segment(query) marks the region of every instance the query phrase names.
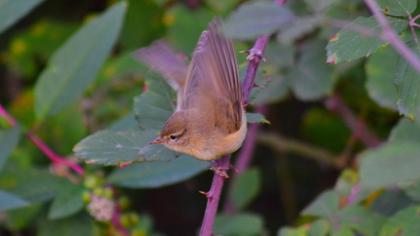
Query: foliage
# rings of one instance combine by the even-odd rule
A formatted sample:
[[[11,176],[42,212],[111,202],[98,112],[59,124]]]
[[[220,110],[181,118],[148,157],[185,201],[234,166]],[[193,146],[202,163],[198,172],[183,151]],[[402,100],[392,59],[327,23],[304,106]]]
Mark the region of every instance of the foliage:
[[[253,126],[261,126],[257,134],[253,166],[240,173],[231,172],[224,196],[225,206],[220,208],[213,227],[216,235],[260,235],[301,236],[353,235],[358,236],[419,235],[420,167],[420,74],[390,42],[382,27],[361,0],[295,0],[279,7],[278,2],[229,0],[181,1],[152,0],[146,1],[86,1],[70,6],[60,2],[35,0],[20,1],[0,0],[0,32],[2,36],[0,61],[0,235],[196,235],[203,211],[203,201],[198,192],[209,185],[211,163],[173,152],[160,145],[149,144],[176,107],[176,94],[160,75],[136,60],[134,51],[162,37],[177,50],[181,58],[190,58],[198,37],[211,19],[217,16],[224,20],[223,32],[234,40],[242,79],[246,72],[247,57],[238,52],[250,48],[257,37],[271,34],[251,95],[247,118]],[[420,14],[420,2],[416,0],[376,0],[391,28],[413,53],[419,57],[420,25],[412,20]],[[279,136],[280,142],[270,142],[270,135]],[[72,14],[57,14],[57,9],[64,9]],[[365,142],[370,137],[378,142]]]

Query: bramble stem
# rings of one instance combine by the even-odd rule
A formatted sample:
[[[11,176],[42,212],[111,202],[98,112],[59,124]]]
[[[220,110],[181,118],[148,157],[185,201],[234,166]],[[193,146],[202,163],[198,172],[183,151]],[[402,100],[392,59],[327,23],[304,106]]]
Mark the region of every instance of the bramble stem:
[[[236,178],[236,177],[244,172],[249,166],[251,162],[255,148],[256,144],[258,130],[260,125],[258,123],[254,123],[249,125],[248,129],[247,136],[241,149],[238,155],[235,165],[235,170],[233,175],[232,180]],[[227,197],[224,204],[224,212],[231,214],[236,211],[235,207],[231,198],[232,190],[232,181],[228,188]],[[255,110],[259,113],[264,114],[266,113],[266,106],[258,106]]]
[[[57,164],[66,166],[68,167],[80,175],[84,175],[84,171],[83,168],[75,163],[71,162],[57,154],[51,149],[37,136],[30,131],[29,130],[26,134],[28,138],[35,146],[36,144],[37,148],[49,158],[53,164]],[[10,115],[4,107],[0,104],[0,117],[3,117],[9,125],[13,126],[17,123],[15,119]]]
[[[365,3],[370,10],[377,21],[382,28],[383,38],[387,40],[401,56],[405,58],[410,65],[418,72],[420,72],[420,58],[405,44],[401,40],[397,34],[391,26],[382,12],[379,6],[375,0],[364,0]]]
[[[251,91],[254,86],[255,82],[255,76],[265,48],[269,40],[269,36],[260,36],[256,41],[254,45],[250,50],[247,58],[249,62],[246,73],[245,78],[242,84],[242,104],[247,105],[249,100],[249,96]],[[200,231],[200,236],[212,236],[214,222],[218,207],[221,193],[224,182],[224,177],[216,173],[215,172],[213,179],[211,187],[207,195],[207,203],[205,212],[202,224]],[[230,167],[230,155],[222,158],[216,161],[216,165],[215,167],[223,170]],[[279,5],[283,5],[287,0],[276,0],[275,2]]]

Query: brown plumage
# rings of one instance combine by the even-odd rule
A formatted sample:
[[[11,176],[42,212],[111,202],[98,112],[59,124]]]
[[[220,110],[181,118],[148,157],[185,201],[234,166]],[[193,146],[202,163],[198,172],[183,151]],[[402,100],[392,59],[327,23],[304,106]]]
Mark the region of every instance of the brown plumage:
[[[161,143],[173,150],[191,155],[201,160],[213,160],[237,150],[243,142],[246,132],[246,122],[245,113],[241,103],[241,88],[238,76],[238,71],[236,58],[231,41],[225,38],[220,31],[220,22],[216,20],[210,23],[208,29],[201,34],[188,69],[185,80],[180,80],[178,76],[183,74],[181,65],[175,70],[169,63],[179,64],[179,59],[174,57],[175,53],[166,46],[159,46],[153,45],[149,48],[140,50],[139,55],[140,59],[148,64],[154,69],[162,73],[178,92],[178,101],[177,109],[165,124],[160,134],[152,143]],[[159,66],[151,64],[160,62]],[[166,59],[158,57],[166,55]],[[166,62],[167,67],[163,66]]]

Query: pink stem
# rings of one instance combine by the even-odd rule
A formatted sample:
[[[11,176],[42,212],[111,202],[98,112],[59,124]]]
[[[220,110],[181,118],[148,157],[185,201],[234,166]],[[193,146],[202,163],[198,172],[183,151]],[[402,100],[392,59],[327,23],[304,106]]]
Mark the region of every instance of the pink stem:
[[[3,117],[5,120],[9,125],[14,126],[16,124],[16,120],[11,116],[10,115],[4,108],[0,103],[0,117]]]
[[[200,236],[211,236],[213,231],[213,227],[215,219],[217,212],[219,202],[225,178],[219,174],[215,173],[214,174],[211,187],[209,191],[206,195],[207,199],[207,203],[205,212],[202,225],[200,231]],[[220,169],[225,170],[229,169],[230,165],[230,156],[227,156],[215,161],[215,167]]]
[[[245,106],[248,104],[250,92],[255,85],[255,77],[259,64],[262,59],[263,52],[269,40],[269,36],[262,36],[256,40],[255,44],[251,49],[247,58],[249,62],[246,73],[245,78],[242,85],[242,102]],[[211,188],[207,194],[207,203],[205,212],[202,224],[200,231],[200,236],[212,236],[214,222],[218,207],[221,193],[224,182],[224,177],[220,176],[219,174],[215,173],[213,177]],[[222,170],[228,169],[230,166],[230,156],[226,156],[216,161],[215,167]],[[283,0],[276,0],[275,2],[280,5],[282,5],[287,1]]]
[[[375,0],[364,0],[365,3],[372,12],[373,16],[375,17],[379,24],[382,28],[383,32],[383,38],[387,40],[395,49],[401,56],[405,58],[412,67],[418,72],[420,72],[420,59],[411,49],[407,47],[407,45],[402,42],[397,34],[390,25],[385,16],[383,15],[379,6]]]
[[[233,176],[232,179],[241,174],[248,168],[251,162],[255,148],[257,135],[259,128],[258,122],[253,124],[249,125],[247,136],[241,149],[236,162],[235,167],[236,171]],[[224,206],[224,211],[230,214],[234,213],[236,210],[231,198],[232,190],[232,185],[230,185],[228,191],[227,197]],[[262,114],[266,113],[266,106],[260,106],[256,108],[256,111]]]
[[[333,95],[324,102],[327,108],[341,116],[353,133],[353,135],[362,141],[366,146],[371,147],[378,147],[381,143],[380,139],[368,129],[367,125],[355,116],[355,115],[347,106],[338,95]]]
[[[62,164],[69,167],[70,168],[80,175],[84,175],[84,171],[82,167],[61,157],[53,151],[37,136],[31,132],[29,132],[31,131],[27,132],[27,137],[29,138],[31,142],[35,144],[38,148],[42,152],[51,160],[53,164]],[[0,117],[3,117],[6,121],[6,122],[12,126],[16,125],[16,121],[4,108],[0,103]]]
[[[42,152],[55,164],[61,164],[65,166],[67,166],[80,175],[84,175],[84,171],[82,167],[60,156],[53,151],[37,136],[31,132],[27,132],[27,136],[31,141],[31,142],[35,144],[38,148]]]

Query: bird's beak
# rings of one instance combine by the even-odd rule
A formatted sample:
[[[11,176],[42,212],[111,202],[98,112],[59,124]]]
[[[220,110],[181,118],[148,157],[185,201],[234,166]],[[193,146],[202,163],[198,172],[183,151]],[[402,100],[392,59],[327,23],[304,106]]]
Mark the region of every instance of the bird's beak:
[[[159,136],[155,137],[151,142],[150,140],[149,144],[159,144],[163,143],[163,139]]]

